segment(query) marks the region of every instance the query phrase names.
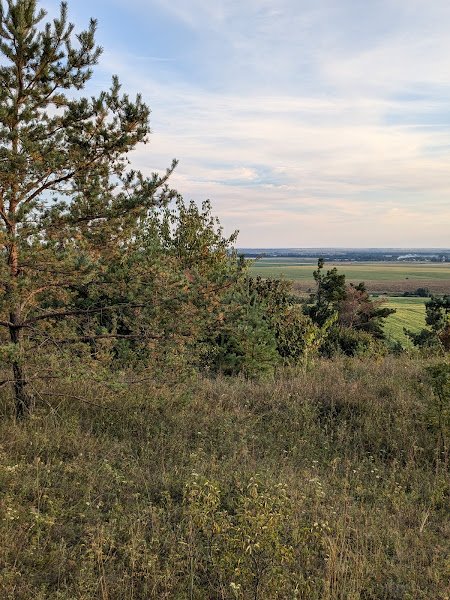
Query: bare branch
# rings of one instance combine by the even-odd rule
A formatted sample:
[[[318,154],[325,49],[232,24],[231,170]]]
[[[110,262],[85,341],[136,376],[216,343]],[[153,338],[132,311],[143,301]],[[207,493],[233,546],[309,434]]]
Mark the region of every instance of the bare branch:
[[[40,392],[42,396],[53,397],[57,397],[76,400],[83,403],[102,409],[117,412],[117,409],[107,406],[103,406],[75,395],[66,394],[60,393]]]
[[[30,319],[21,323],[21,327],[28,327],[37,322],[42,320],[63,318],[69,316],[77,316],[93,314],[118,308],[143,308],[149,305],[145,303],[138,303],[134,304],[130,303],[120,303],[107,306],[95,307],[87,309],[76,309],[64,311],[56,311],[43,314]]]
[[[126,339],[131,340],[135,339],[139,340],[152,339],[163,339],[163,336],[159,336],[151,334],[96,334],[80,336],[72,339],[68,338],[64,339],[55,339],[50,337],[46,338],[53,343],[61,345],[73,344],[80,343],[87,343],[93,341],[104,339]]]
[[[32,300],[35,296],[43,292],[53,288],[65,288],[74,285],[74,281],[70,282],[64,281],[66,282],[59,282],[46,285],[36,289],[29,294],[20,305],[20,312],[23,313],[25,308]]]

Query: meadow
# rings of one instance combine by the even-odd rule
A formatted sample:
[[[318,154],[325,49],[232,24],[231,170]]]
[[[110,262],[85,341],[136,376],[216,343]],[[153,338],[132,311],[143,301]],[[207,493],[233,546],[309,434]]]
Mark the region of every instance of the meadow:
[[[77,380],[42,383],[42,398],[29,420],[12,420],[8,388],[0,388],[0,598],[7,600],[140,600],[273,600],[448,600],[450,524],[448,518],[449,482],[440,440],[450,432],[437,426],[437,405],[426,371],[427,360],[390,357],[377,360],[351,359],[319,360],[295,370],[281,370],[271,379],[251,381],[240,378],[165,377],[163,381],[134,376],[106,384],[81,374]]]
[[[426,287],[433,293],[439,294],[450,293],[450,265],[446,263],[395,263],[381,262],[377,263],[369,262],[365,263],[359,262],[350,263],[344,262],[330,263],[325,264],[326,268],[336,267],[346,275],[347,281],[357,283],[364,281],[369,291],[375,293],[397,294],[407,291],[411,292],[420,287]],[[295,282],[295,287],[301,292],[306,292],[314,287],[313,272],[317,261],[291,258],[263,258],[255,261],[251,266],[251,272],[256,276],[275,278],[283,277]]]

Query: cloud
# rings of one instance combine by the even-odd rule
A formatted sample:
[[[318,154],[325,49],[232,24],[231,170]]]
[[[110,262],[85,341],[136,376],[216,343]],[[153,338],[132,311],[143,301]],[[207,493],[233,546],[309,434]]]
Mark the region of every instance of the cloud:
[[[308,246],[428,246],[448,245],[450,180],[449,173],[450,145],[450,37],[450,5],[442,0],[378,0],[370,4],[352,0],[304,0],[248,0],[244,3],[231,0],[112,0],[113,12],[99,2],[99,18],[107,23],[101,30],[106,51],[92,86],[102,86],[112,73],[118,73],[126,91],[141,92],[152,109],[152,143],[136,150],[131,157],[135,165],[147,173],[165,168],[174,156],[181,160],[172,182],[186,197],[200,201],[208,196],[227,230],[241,229],[240,245]],[[79,0],[76,17],[96,11],[96,7]],[[119,25],[124,35],[116,35]]]

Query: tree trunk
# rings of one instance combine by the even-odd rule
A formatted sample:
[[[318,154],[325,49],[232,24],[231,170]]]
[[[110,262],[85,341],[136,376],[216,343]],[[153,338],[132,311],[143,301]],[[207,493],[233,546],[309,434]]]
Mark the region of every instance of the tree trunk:
[[[19,359],[14,358],[12,363],[13,375],[13,382],[15,402],[15,414],[17,419],[22,419],[32,408],[33,400],[33,396],[29,394],[26,388],[27,382],[24,368],[21,364]],[[14,326],[10,328],[10,339],[20,353],[21,339],[20,328]],[[17,322],[15,314],[11,314],[11,322],[13,323]]]
[[[26,382],[24,371],[20,363],[13,362],[14,387],[15,403],[15,415],[18,420],[22,419],[25,415],[31,411],[33,400],[33,396],[29,394],[26,389],[27,381]]]

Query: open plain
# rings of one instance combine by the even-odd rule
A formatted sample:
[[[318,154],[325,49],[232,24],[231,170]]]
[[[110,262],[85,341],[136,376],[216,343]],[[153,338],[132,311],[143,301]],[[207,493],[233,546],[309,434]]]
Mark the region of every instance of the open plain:
[[[433,294],[450,294],[450,264],[446,263],[398,262],[331,262],[326,264],[325,268],[337,267],[339,271],[345,274],[348,282],[357,283],[364,281],[369,292],[374,293],[399,294],[406,292],[413,292],[420,287],[428,288]],[[317,261],[284,257],[282,258],[262,258],[255,261],[251,267],[252,274],[264,277],[293,279],[295,289],[301,292],[309,292],[314,286],[313,272]]]

